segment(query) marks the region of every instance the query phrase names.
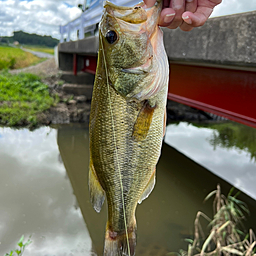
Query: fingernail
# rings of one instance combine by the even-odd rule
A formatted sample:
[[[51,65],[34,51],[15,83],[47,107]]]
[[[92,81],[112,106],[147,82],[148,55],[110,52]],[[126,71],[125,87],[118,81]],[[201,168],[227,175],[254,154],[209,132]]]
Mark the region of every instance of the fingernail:
[[[186,0],[186,2],[190,2],[189,3],[194,1],[192,0]]]
[[[175,16],[175,13],[170,13],[172,14],[167,14],[164,19],[164,22],[167,23],[171,22],[173,20],[173,16]]]
[[[189,16],[185,16],[187,17],[182,17],[183,20],[188,24],[192,24],[192,21]]]

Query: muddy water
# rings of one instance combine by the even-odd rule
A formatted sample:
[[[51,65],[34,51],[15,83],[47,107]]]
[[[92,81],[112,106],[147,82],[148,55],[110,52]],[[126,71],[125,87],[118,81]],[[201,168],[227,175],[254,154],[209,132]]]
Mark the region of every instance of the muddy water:
[[[27,237],[31,234],[33,243],[27,248],[25,255],[102,255],[106,217],[106,207],[98,215],[90,206],[87,183],[89,156],[88,141],[88,127],[77,126],[65,126],[54,129],[45,127],[32,132],[25,129],[21,130],[12,130],[8,128],[0,128],[0,256],[15,248],[15,244],[23,234]],[[198,210],[203,211],[211,217],[211,202],[202,204],[204,197],[220,183],[224,192],[230,191],[231,185],[226,181],[233,182],[228,176],[236,176],[235,181],[242,180],[234,185],[247,184],[240,172],[248,173],[249,177],[254,178],[253,171],[256,165],[252,158],[253,146],[227,144],[226,149],[216,137],[220,137],[222,131],[211,128],[191,126],[183,123],[168,126],[166,140],[172,147],[164,143],[160,161],[157,167],[157,184],[150,197],[137,207],[138,238],[136,255],[164,255],[168,252],[177,251],[181,248],[185,248],[184,238],[189,237],[193,232],[193,221]],[[249,190],[251,197],[242,194],[240,198],[248,203],[252,216],[248,218],[248,225],[256,229],[256,223],[252,220],[256,213],[256,202],[251,198],[254,194],[251,184]],[[233,170],[227,175],[221,176],[224,170]],[[213,172],[221,168],[221,173]],[[204,131],[209,132],[205,136]],[[253,136],[248,143],[255,138]]]
[[[27,237],[32,234],[33,244],[28,247],[25,255],[71,255],[68,253],[78,251],[87,252],[91,250],[92,243],[81,213],[77,205],[73,190],[62,162],[60,156],[56,140],[57,134],[57,130],[46,128],[42,128],[32,132],[25,130],[12,130],[8,128],[0,129],[0,182],[1,180],[0,193],[0,256],[17,247],[14,246],[23,233]]]

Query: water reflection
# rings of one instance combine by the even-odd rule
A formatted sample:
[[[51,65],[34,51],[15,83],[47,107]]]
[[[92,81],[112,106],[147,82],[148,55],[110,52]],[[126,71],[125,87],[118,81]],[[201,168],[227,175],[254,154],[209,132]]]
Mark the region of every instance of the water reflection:
[[[28,235],[33,234],[33,244],[28,247],[26,255],[89,255],[102,255],[107,214],[105,204],[100,214],[96,213],[90,203],[88,189],[89,144],[88,127],[78,125],[58,127],[58,130],[47,128],[42,128],[32,132],[25,130],[0,129],[0,157],[1,167],[0,178],[1,182],[0,191],[0,253],[4,254],[14,247],[16,242],[23,234]],[[137,255],[146,256],[152,255],[157,256],[164,255],[168,252],[177,251],[185,246],[184,238],[189,237],[193,232],[193,224],[197,211],[200,210],[211,216],[212,203],[202,204],[203,200],[207,193],[216,188],[217,183],[221,184],[223,192],[227,193],[232,186],[165,143],[157,169],[157,181],[156,186],[149,198],[139,205],[136,214],[138,228]],[[211,138],[212,131],[206,128],[199,128],[182,123],[177,126],[168,126],[166,141],[177,142],[176,147],[188,149],[200,158],[206,167],[207,162],[213,162],[217,165],[222,160],[213,155],[213,147],[206,138]],[[256,229],[256,224],[253,217],[256,213],[256,202],[242,193],[241,198],[247,203],[252,213],[247,225]],[[235,153],[245,157],[249,164],[253,164],[248,153]],[[218,154],[224,154],[225,149],[217,147],[216,151],[223,150]],[[250,165],[245,165],[243,170],[250,171]],[[211,149],[211,155],[205,155],[203,152]],[[237,155],[233,158],[229,158],[225,161],[236,161]],[[187,140],[192,140],[192,145],[188,144]]]
[[[255,160],[256,150],[256,129],[232,122],[219,124],[209,125],[205,127],[199,127],[192,124],[182,122],[178,124],[172,124],[167,127],[165,142],[172,146],[189,157],[207,168],[217,175],[226,180],[255,199],[256,199],[256,189],[255,185],[256,181],[256,164]]]
[[[250,157],[252,161],[256,162],[256,129],[240,124],[232,122],[227,122],[229,123],[224,123],[208,125],[210,126],[208,127],[214,130],[212,135],[210,139],[209,140],[210,144],[213,145],[213,146],[215,150],[218,146],[219,147],[230,149],[234,149],[233,148],[247,152]]]
[[[16,247],[16,243],[23,233],[27,236],[32,235],[32,243],[26,251],[26,255],[89,255],[85,253],[91,250],[92,243],[87,230],[80,211],[74,208],[75,198],[69,180],[65,179],[65,168],[58,160],[59,152],[56,140],[57,131],[49,128],[42,128],[32,132],[26,129],[20,130],[14,130],[7,128],[0,128],[0,159],[1,167],[0,178],[1,182],[0,191],[0,254],[3,255]]]
[[[161,157],[157,169],[157,181],[156,186],[149,198],[140,205],[138,207],[136,215],[138,227],[137,255],[166,255],[167,252],[176,251],[184,247],[184,239],[190,236],[193,232],[193,227],[194,219],[198,210],[205,211],[210,217],[212,208],[211,203],[202,205],[203,200],[207,193],[216,188],[217,183],[220,183],[224,192],[227,193],[231,187],[231,185],[209,172],[204,168],[169,146],[164,143]],[[82,127],[63,127],[58,130],[58,143],[61,155],[80,207],[94,245],[94,248],[98,255],[102,255],[103,249],[106,219],[106,204],[99,215],[94,211],[89,201],[89,196],[87,184],[88,167],[89,161],[88,138],[88,130]],[[252,212],[256,212],[256,206],[254,201],[244,195],[241,197],[246,200]],[[250,226],[254,226],[251,218]]]
[[[97,214],[92,207],[90,201],[88,187],[88,178],[89,156],[89,142],[88,127],[83,126],[79,125],[73,126],[64,126],[59,128],[57,138],[59,149],[63,163],[64,163],[69,179],[72,185],[77,202],[80,207],[82,213],[97,252],[102,254],[102,247],[104,240],[105,231],[105,227],[107,212],[104,206],[100,214]]]

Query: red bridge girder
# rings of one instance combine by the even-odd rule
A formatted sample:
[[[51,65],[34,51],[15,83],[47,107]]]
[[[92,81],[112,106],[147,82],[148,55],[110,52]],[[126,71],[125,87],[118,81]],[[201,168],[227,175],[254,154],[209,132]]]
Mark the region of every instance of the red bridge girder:
[[[256,72],[227,68],[205,67],[192,65],[178,64],[170,63],[170,77],[168,93],[168,99],[208,112],[225,117],[231,120],[245,124],[256,128]],[[96,74],[97,57],[95,56],[84,56],[84,66],[83,71]]]
[[[256,71],[249,71],[209,67],[205,67],[177,64],[170,64],[170,78],[168,94],[168,99],[200,109],[209,112],[222,116],[227,118],[256,128]]]

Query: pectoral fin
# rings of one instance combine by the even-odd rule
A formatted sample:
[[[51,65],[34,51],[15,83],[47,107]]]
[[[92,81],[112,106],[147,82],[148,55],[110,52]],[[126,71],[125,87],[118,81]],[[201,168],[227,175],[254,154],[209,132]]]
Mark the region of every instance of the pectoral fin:
[[[146,139],[148,133],[152,120],[154,111],[156,107],[151,107],[148,101],[145,101],[145,102],[140,111],[137,117],[136,121],[134,125],[133,134],[133,138],[138,141],[140,141]]]
[[[141,202],[148,197],[152,191],[154,187],[155,183],[155,170],[156,170],[155,168],[150,179],[143,192],[138,202],[139,204],[143,203]]]
[[[91,202],[95,210],[95,211],[99,213],[101,209],[104,202],[105,196],[105,192],[101,186],[99,182],[96,174],[94,168],[92,161],[90,161],[89,172],[89,190]]]

